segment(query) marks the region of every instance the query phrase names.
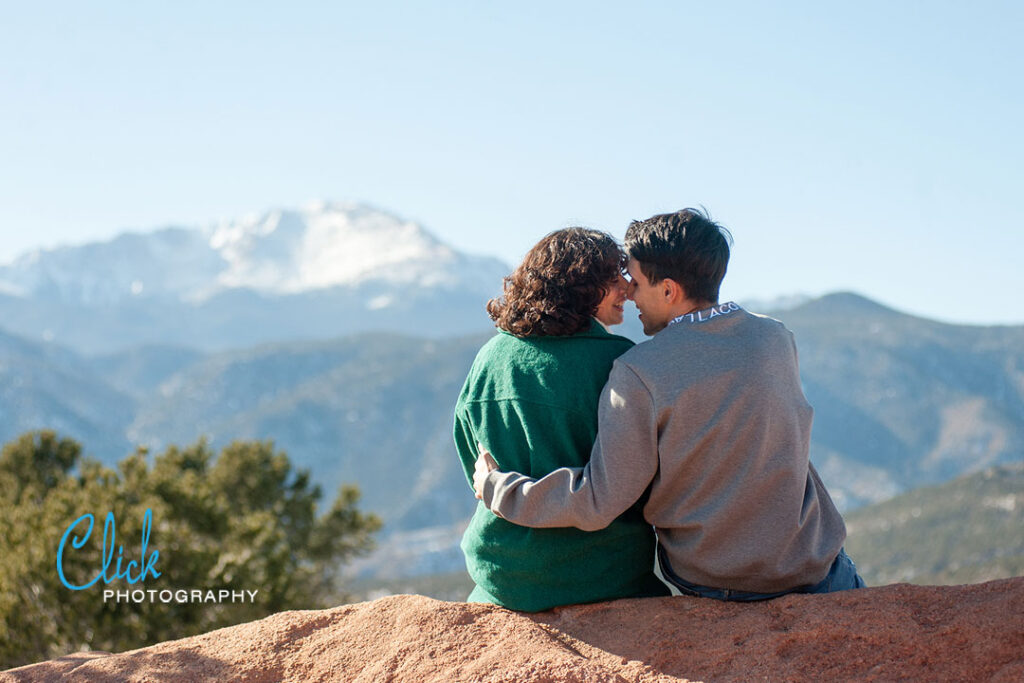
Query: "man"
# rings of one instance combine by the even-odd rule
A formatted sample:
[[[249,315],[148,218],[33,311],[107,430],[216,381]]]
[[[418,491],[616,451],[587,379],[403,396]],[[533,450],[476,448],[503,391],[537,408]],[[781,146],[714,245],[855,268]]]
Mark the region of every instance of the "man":
[[[645,334],[654,336],[616,359],[599,403],[598,436],[586,468],[559,468],[537,481],[516,473],[502,473],[482,444],[474,479],[477,495],[498,516],[522,526],[600,529],[641,498],[645,517],[658,534],[657,558],[664,578],[684,594],[731,600],[761,600],[793,592],[825,592],[864,586],[854,566],[842,549],[846,527],[808,458],[812,411],[801,390],[794,337],[780,322],[748,313],[733,302],[718,305],[719,289],[730,257],[726,232],[703,213],[689,209],[630,224],[625,240],[631,282],[628,297],[637,304]]]

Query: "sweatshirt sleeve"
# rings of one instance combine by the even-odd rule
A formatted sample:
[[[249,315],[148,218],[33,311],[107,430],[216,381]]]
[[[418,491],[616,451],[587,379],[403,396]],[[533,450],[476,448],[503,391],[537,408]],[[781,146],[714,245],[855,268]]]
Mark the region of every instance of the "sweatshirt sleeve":
[[[651,394],[633,370],[617,360],[601,395],[598,416],[598,434],[588,464],[582,468],[558,468],[539,480],[517,473],[491,472],[486,479],[482,500],[496,515],[521,526],[538,527],[576,527],[586,531],[603,529],[639,499],[655,476],[658,467],[657,422]]]

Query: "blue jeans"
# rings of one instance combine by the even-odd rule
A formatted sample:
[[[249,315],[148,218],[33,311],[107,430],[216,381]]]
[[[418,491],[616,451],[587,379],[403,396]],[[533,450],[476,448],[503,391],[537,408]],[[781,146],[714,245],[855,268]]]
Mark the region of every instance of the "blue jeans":
[[[825,593],[866,587],[865,582],[858,574],[854,563],[841,548],[826,577],[816,584],[800,586],[784,591],[773,593],[757,593],[707,587],[689,583],[676,575],[669,564],[667,555],[659,543],[657,550],[661,571],[666,580],[673,585],[684,595],[730,601],[754,601],[770,599],[793,593]]]

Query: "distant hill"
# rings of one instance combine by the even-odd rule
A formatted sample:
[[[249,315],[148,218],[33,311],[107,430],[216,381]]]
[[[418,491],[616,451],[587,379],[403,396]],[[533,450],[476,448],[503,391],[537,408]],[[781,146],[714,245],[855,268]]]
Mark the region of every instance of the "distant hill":
[[[941,485],[917,489],[888,501],[856,510],[846,516],[849,534],[846,547],[865,580],[871,585],[905,582],[921,584],[952,584],[973,583],[1024,575],[1024,462],[996,467],[962,477]]]
[[[57,345],[34,342],[0,331],[0,443],[6,443],[26,431],[47,427],[81,440],[88,454],[111,460],[127,455],[132,449],[124,428],[131,422],[137,406],[133,397],[109,384],[102,373],[87,360]]]
[[[1024,326],[955,326],[899,313],[853,293],[838,293],[816,299],[796,308],[775,314],[796,334],[805,393],[815,410],[812,457],[845,506],[874,502],[921,485],[948,480],[960,474],[1004,462],[1024,460]]]
[[[417,528],[442,521],[460,520],[471,512],[473,500],[453,452],[450,421],[456,399],[477,350],[490,335],[439,341],[390,334],[361,334],[333,341],[274,345],[204,356],[161,382],[157,393],[140,402],[127,431],[129,438],[160,450],[169,443],[189,443],[202,433],[219,445],[236,438],[273,439],[299,466],[309,468],[325,491],[331,492],[343,482],[356,482],[363,489],[365,506],[380,513],[392,528]],[[131,354],[126,357],[145,376],[152,372],[151,366],[136,366]],[[126,385],[133,383],[121,365],[120,380]]]

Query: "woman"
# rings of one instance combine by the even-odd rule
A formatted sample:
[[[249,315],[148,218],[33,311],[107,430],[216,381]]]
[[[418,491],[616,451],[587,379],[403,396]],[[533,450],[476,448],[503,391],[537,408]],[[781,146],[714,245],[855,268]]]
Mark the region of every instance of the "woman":
[[[631,340],[609,333],[605,326],[622,323],[626,283],[622,275],[624,254],[610,235],[582,227],[552,232],[531,249],[520,266],[505,280],[503,297],[488,302],[487,310],[500,332],[480,349],[455,407],[454,441],[471,488],[478,441],[502,458],[501,469],[540,477],[561,466],[585,466],[597,433],[597,403],[615,358],[633,346]],[[479,504],[461,542],[470,575],[476,585],[468,600],[493,603],[521,611],[541,611],[558,605],[667,594],[669,590],[652,574],[656,537],[636,507],[602,530],[588,533],[574,528],[532,529],[508,523]]]

